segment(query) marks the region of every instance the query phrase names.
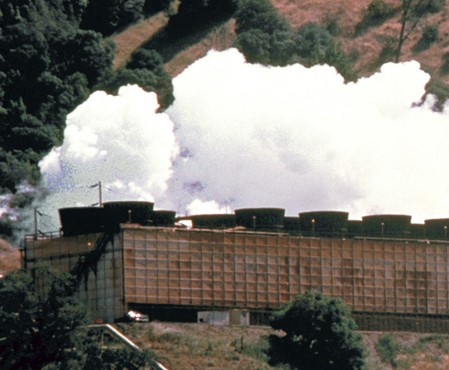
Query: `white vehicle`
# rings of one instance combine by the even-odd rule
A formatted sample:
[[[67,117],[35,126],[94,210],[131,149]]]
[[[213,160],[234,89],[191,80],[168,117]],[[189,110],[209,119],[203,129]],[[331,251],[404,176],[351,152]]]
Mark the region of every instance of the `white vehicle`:
[[[149,318],[148,315],[144,314],[141,313],[136,311],[131,310],[127,312],[125,316],[126,320],[132,322],[149,322]]]

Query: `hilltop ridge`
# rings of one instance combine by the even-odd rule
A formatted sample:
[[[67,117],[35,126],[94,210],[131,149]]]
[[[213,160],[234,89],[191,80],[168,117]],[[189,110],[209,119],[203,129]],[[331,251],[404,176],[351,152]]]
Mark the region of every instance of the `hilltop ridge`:
[[[357,32],[366,17],[368,7],[372,0],[350,1],[338,0],[333,2],[326,0],[307,1],[271,0],[272,4],[279,14],[286,19],[295,30],[308,23],[313,22],[327,25],[331,23],[335,31],[335,35],[345,52],[355,60],[353,67],[358,77],[371,75],[379,69],[382,64],[393,60],[384,55],[387,48],[391,48],[400,31],[400,11],[401,1],[396,0],[386,1],[394,10],[393,15],[378,24],[367,27],[361,32]],[[421,64],[421,68],[432,76],[433,82],[439,85],[449,85],[449,73],[444,69],[449,49],[449,4],[444,4],[441,11],[424,17],[417,28],[413,31],[403,47],[400,61],[416,60]],[[232,17],[229,21],[216,25],[197,42],[186,46],[173,57],[165,62],[166,70],[173,78],[187,67],[206,54],[211,49],[222,50],[232,47],[235,43],[235,21]],[[127,43],[134,38],[136,33],[147,32],[147,42],[156,34],[154,29],[148,29],[148,20],[143,20],[138,24],[131,27],[114,37],[115,42]],[[436,40],[424,47],[420,47],[420,41],[425,27],[430,25],[437,29],[438,33]],[[159,22],[156,32],[162,28]],[[124,58],[123,54],[115,58]],[[161,15],[155,15],[160,19]],[[117,48],[122,51],[121,47]]]

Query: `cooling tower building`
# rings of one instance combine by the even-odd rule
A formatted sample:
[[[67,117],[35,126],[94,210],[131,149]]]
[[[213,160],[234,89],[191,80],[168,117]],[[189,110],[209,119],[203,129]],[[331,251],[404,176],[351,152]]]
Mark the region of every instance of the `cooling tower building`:
[[[125,203],[109,205],[97,210],[60,210],[62,234],[26,237],[24,259],[25,267],[36,274],[41,263],[60,271],[72,272],[79,281],[78,295],[87,303],[92,320],[110,322],[121,318],[130,307],[146,313],[153,319],[196,321],[199,311],[243,310],[249,312],[251,324],[265,323],[268,314],[307,290],[316,289],[329,296],[339,297],[348,305],[361,329],[384,330],[449,331],[449,244],[446,221],[429,221],[431,237],[414,238],[411,232],[410,218],[402,215],[378,215],[355,222],[348,219],[348,214],[343,212],[305,212],[296,217],[285,217],[283,210],[266,208],[237,210],[235,216],[192,216],[194,228],[177,228],[174,211],[153,211],[153,203]],[[86,223],[87,217],[93,217],[92,222]]]

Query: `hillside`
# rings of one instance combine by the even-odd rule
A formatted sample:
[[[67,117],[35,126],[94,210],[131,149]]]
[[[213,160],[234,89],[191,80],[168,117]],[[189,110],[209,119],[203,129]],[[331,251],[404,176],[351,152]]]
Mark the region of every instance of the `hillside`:
[[[396,11],[394,16],[379,25],[368,28],[363,34],[355,37],[357,25],[361,23],[366,13],[367,8],[371,0],[350,1],[338,0],[334,1],[320,0],[299,2],[286,0],[272,0],[273,4],[287,19],[294,28],[298,28],[303,24],[312,21],[322,23],[335,19],[340,29],[339,39],[348,53],[356,52],[359,57],[355,67],[361,75],[372,74],[378,67],[379,57],[388,39],[398,37],[400,30],[400,13]],[[420,62],[423,69],[429,72],[435,78],[440,78],[449,85],[449,75],[441,73],[443,56],[449,51],[449,4],[445,2],[444,9],[440,12],[426,17],[412,34],[404,46],[401,61],[416,60]],[[423,28],[427,25],[438,26],[438,39],[426,49],[418,51],[417,45],[421,37]],[[386,1],[397,9],[402,1]]]
[[[339,0],[335,1],[321,0],[312,1],[272,0],[272,4],[281,16],[286,18],[291,26],[296,29],[309,22],[316,22],[322,24],[333,23],[337,30],[336,36],[345,51],[349,55],[354,56],[355,62],[354,68],[358,76],[367,76],[375,72],[387,59],[382,57],[382,51],[392,39],[398,37],[400,30],[400,16],[399,8],[402,1],[394,0],[387,1],[395,10],[392,16],[379,24],[366,28],[364,32],[357,34],[357,30],[366,15],[368,6],[372,0],[350,1]],[[434,79],[449,86],[449,74],[442,70],[445,55],[449,50],[449,4],[446,2],[442,11],[425,17],[411,35],[404,45],[400,61],[416,60],[421,63],[423,69],[431,74]],[[174,77],[199,58],[203,56],[211,49],[222,50],[233,46],[236,36],[234,31],[235,23],[232,19],[226,23],[217,25],[205,36],[193,45],[189,45],[179,52],[165,64],[167,72]],[[137,25],[114,37],[116,42],[132,45],[132,41],[138,35],[142,39],[142,32],[147,32],[147,41],[160,29],[161,24],[156,22],[155,28],[148,28],[149,21],[142,21]],[[419,47],[423,30],[428,24],[438,28],[438,39],[426,47]],[[115,65],[124,63],[115,61]],[[116,57],[123,58],[123,53]],[[120,54],[123,48],[119,47]]]
[[[275,368],[268,365],[263,351],[265,338],[274,332],[270,327],[260,326],[212,326],[207,324],[151,322],[147,324],[120,324],[120,329],[125,333],[137,344],[143,348],[148,348],[153,350],[161,363],[171,369],[182,369],[186,370],[201,369],[216,369],[267,370]],[[389,370],[394,368],[402,370],[416,370],[449,369],[449,339],[447,335],[434,335],[400,332],[389,335],[389,342],[395,344],[397,350],[393,350],[395,367],[383,360],[390,353],[386,350],[378,352],[375,347],[383,333],[379,332],[361,332],[365,344],[369,352],[366,362],[366,368],[370,370]]]
[[[4,275],[9,272],[19,269],[21,265],[21,260],[19,251],[15,248],[10,245],[7,241],[0,239],[0,276]]]

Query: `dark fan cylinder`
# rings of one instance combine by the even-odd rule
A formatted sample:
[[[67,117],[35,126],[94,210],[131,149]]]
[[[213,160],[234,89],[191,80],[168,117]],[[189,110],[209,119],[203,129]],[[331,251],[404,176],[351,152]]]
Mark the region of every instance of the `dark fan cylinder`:
[[[151,221],[150,225],[153,226],[160,226],[167,227],[174,226],[176,217],[176,213],[175,211],[167,210],[157,210],[152,212]]]
[[[102,232],[104,231],[104,225],[105,213],[103,208],[89,207],[74,207],[72,208],[65,208],[59,209],[59,214],[62,231],[64,236],[70,236]]]
[[[235,216],[234,214],[206,214],[202,215],[194,215],[189,219],[191,219],[193,228],[214,229],[220,229],[231,228],[235,227],[236,223]]]
[[[363,223],[363,231],[365,236],[384,237],[395,237],[399,238],[404,237],[410,237],[411,220],[411,216],[407,215],[397,215],[385,214],[383,215],[374,215],[366,216],[362,217]]]
[[[301,233],[306,236],[322,236],[326,237],[339,236],[345,236],[347,233],[349,212],[333,211],[313,211],[311,212],[303,212],[299,214]]]
[[[106,227],[108,231],[118,231],[120,223],[131,223],[143,225],[148,225],[151,219],[153,210],[154,203],[150,202],[136,201],[119,201],[115,202],[107,202],[103,204],[106,215]]]
[[[425,220],[425,226],[426,234],[427,238],[432,239],[448,239],[449,219],[447,218],[441,218],[439,219],[429,219]]]
[[[236,224],[238,226],[242,226],[248,229],[260,230],[269,231],[278,231],[282,229],[284,220],[285,210],[280,208],[248,208],[242,209],[235,210]]]

